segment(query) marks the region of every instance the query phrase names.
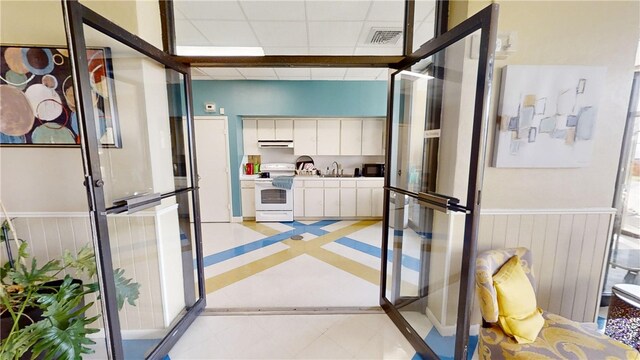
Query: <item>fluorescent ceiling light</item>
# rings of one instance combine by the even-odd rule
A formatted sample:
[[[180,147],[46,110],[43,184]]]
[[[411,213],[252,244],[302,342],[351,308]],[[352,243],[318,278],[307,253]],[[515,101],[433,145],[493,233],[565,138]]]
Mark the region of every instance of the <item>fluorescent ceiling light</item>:
[[[432,76],[424,74],[412,72],[405,70],[404,70],[400,72],[401,75],[405,75],[414,77],[423,78],[428,80],[435,79]]]
[[[264,50],[260,47],[226,47],[204,46],[177,46],[177,54],[185,56],[264,56]]]

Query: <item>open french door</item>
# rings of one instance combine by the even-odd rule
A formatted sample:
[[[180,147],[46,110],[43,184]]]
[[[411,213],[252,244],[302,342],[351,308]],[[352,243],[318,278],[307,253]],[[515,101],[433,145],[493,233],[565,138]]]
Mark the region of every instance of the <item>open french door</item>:
[[[97,353],[93,357],[114,359],[137,358],[162,358],[205,306],[197,183],[189,69],[139,37],[126,31],[75,0],[63,1],[69,53],[73,71],[73,81],[68,90],[69,98],[75,98],[75,112],[81,134],[85,181],[89,202],[92,235],[97,261],[103,319],[102,330],[105,354]]]
[[[493,4],[449,31],[431,40],[401,62],[390,76],[388,102],[387,174],[385,180],[381,288],[381,305],[423,358],[438,359],[466,359],[471,357],[477,337],[470,336],[471,310],[474,300],[474,270],[486,142],[489,105],[493,72],[498,6]]]

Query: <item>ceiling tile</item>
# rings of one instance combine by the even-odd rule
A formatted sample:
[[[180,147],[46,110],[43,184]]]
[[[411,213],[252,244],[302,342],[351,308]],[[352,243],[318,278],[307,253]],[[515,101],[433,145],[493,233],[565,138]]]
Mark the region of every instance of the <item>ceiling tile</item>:
[[[343,79],[345,74],[346,70],[345,68],[311,68],[311,78],[314,80],[324,79],[339,80]]]
[[[190,21],[186,20],[179,20],[175,19],[176,33],[176,43],[183,46],[194,46],[198,45],[202,46],[209,45],[209,41],[194,27]]]
[[[243,47],[259,46],[259,44],[247,22],[233,21],[222,21],[200,20],[194,20],[193,23],[198,30],[208,39],[213,46],[238,46]]]
[[[397,21],[402,22],[404,19],[404,0],[383,0],[385,1],[378,0],[372,1],[372,5],[367,17],[367,20],[378,21]]]
[[[415,2],[414,19],[417,21],[424,21],[429,20],[433,21],[434,19],[435,0],[416,0]]]
[[[430,21],[426,21],[428,22],[421,23],[415,28],[414,35],[413,43],[414,51],[416,50],[423,44],[429,40],[434,37],[434,23]]]
[[[311,22],[308,24],[309,28],[309,45],[316,47],[328,47],[355,46],[359,36],[362,26],[362,22]]]
[[[241,1],[240,3],[248,20],[284,20],[305,21],[305,7],[303,1]]]
[[[273,68],[237,68],[238,71],[244,76],[248,79],[259,77],[264,78],[277,78],[276,73],[275,73]]]
[[[347,21],[361,20],[365,20],[370,5],[370,1],[306,1],[307,19],[312,21],[319,20],[321,21],[326,20],[330,21],[349,20]]]
[[[263,47],[265,55],[307,55],[309,52],[307,46],[303,47]]]
[[[310,55],[334,55],[338,56],[342,55],[346,55],[350,56],[353,55],[354,49],[353,47],[312,47],[308,50]]]
[[[220,77],[230,77],[243,78],[236,68],[208,68],[203,67],[199,68],[196,68],[200,71],[205,74],[215,78]]]
[[[259,41],[262,46],[287,47],[302,47],[307,46],[307,33],[306,24],[303,22],[252,22],[252,26],[257,36]]]
[[[381,73],[387,69],[375,68],[349,68],[346,72],[345,78],[349,77],[356,78],[365,78],[374,79],[378,77]]]
[[[400,56],[402,53],[402,46],[388,47],[382,47],[370,46],[368,47],[357,47],[355,50],[354,55],[366,55],[395,56]]]
[[[284,77],[310,77],[310,68],[274,68],[276,75],[281,78]]]
[[[178,0],[174,0],[174,3],[177,9],[188,19],[202,19],[225,20],[246,20],[244,14],[237,1],[218,1]]]
[[[208,76],[207,74],[203,72],[200,68],[192,67],[191,70],[191,75],[194,76]]]
[[[279,80],[289,80],[296,81],[307,80],[311,80],[311,76],[309,75],[303,77],[293,76],[279,76]]]

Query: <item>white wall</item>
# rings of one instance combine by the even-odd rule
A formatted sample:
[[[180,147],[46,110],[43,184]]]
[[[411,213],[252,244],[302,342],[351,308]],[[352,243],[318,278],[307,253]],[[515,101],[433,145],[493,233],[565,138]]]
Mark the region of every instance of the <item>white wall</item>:
[[[634,69],[634,62],[640,34],[640,4],[636,1],[572,1],[550,2],[528,1],[499,1],[500,9],[498,32],[517,32],[516,52],[505,60],[496,60],[489,124],[488,159],[491,159],[502,68],[510,64],[533,65],[582,65],[603,66],[608,69],[597,119],[594,151],[590,167],[562,169],[505,169],[491,167],[489,160],[485,170],[479,243],[479,250],[523,245],[533,250],[534,262],[543,262],[542,273],[538,275],[538,301],[545,309],[578,321],[594,321],[610,235],[611,211],[617,167]],[[488,5],[487,1],[456,1],[451,3],[452,19],[458,22]]]

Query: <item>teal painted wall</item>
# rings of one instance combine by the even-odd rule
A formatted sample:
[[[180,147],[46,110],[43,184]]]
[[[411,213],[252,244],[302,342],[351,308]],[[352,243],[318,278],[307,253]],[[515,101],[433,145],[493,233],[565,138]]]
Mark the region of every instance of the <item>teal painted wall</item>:
[[[352,116],[386,116],[387,98],[387,81],[278,81],[230,80],[228,81],[194,81],[192,86],[193,90],[193,103],[195,116],[212,115],[204,112],[204,102],[215,102],[217,109],[221,107],[225,109],[225,114],[228,118],[233,216],[241,216],[240,184],[238,171],[243,155],[242,116],[308,116],[329,117]],[[199,158],[207,157],[207,154],[198,154]]]

